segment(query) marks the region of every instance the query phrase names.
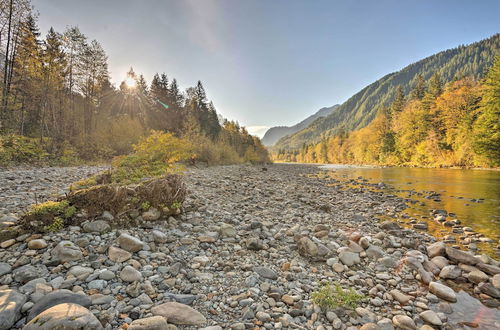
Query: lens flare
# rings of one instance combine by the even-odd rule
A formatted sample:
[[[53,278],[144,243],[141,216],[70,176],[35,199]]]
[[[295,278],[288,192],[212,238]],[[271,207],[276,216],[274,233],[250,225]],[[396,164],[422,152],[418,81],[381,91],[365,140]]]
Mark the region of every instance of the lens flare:
[[[126,86],[129,88],[134,88],[136,87],[136,83],[135,79],[134,79],[131,77],[127,77],[127,79],[125,81]]]

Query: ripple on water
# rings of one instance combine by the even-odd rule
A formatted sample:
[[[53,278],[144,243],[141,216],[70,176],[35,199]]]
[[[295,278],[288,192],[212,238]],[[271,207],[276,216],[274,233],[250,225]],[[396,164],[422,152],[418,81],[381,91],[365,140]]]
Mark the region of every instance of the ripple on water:
[[[458,324],[464,326],[465,330],[469,328],[463,323],[475,324],[477,325],[477,329],[494,330],[500,329],[500,311],[496,309],[484,306],[481,302],[464,291],[459,291],[457,294],[457,302],[450,304],[453,311],[451,314],[447,314],[449,324]],[[439,312],[437,305],[430,305],[431,309],[437,312]]]

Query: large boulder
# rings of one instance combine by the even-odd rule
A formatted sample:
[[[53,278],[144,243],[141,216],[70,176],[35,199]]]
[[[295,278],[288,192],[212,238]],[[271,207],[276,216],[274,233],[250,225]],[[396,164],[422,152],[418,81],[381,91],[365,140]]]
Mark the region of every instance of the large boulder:
[[[103,328],[98,319],[86,308],[77,304],[67,303],[63,303],[52,307],[44,311],[32,319],[22,330],[99,330]]]
[[[180,325],[201,325],[205,324],[207,320],[201,313],[190,307],[186,305],[175,302],[169,302],[153,307],[151,310],[152,314],[162,316],[166,318],[169,323]]]
[[[21,309],[23,305],[27,300],[27,297],[15,290],[0,290],[0,330],[6,330],[11,328],[21,317]]]
[[[48,309],[54,306],[62,304],[76,304],[80,305],[84,307],[89,307],[91,304],[91,300],[88,296],[74,293],[68,290],[63,289],[49,293],[36,302],[30,310],[27,319],[29,321],[39,314]]]

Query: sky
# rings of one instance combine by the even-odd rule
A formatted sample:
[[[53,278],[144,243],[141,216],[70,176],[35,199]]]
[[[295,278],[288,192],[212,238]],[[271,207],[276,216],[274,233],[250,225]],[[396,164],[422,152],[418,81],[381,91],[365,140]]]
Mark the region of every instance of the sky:
[[[269,126],[294,125],[321,108],[343,102],[367,85],[387,74],[442,50],[477,41],[500,32],[500,0],[468,0],[313,0],[84,0],[32,0],[39,15],[38,25],[44,35],[51,26],[61,33],[67,26],[77,26],[90,39],[99,40],[108,55],[112,82],[119,85],[131,66],[136,73],[142,73],[149,83],[155,72],[164,72],[171,78],[175,77],[183,88],[194,86],[198,80],[202,81],[209,97],[222,115],[247,127],[250,132],[261,136]]]

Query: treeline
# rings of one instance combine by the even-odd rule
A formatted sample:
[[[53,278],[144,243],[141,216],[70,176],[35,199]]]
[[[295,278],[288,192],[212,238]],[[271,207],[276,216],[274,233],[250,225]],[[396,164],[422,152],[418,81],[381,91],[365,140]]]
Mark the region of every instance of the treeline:
[[[110,82],[106,53],[97,40],[90,40],[76,27],[70,27],[61,33],[51,28],[44,38],[39,31],[33,9],[29,0],[0,1],[0,99],[0,162],[9,162],[52,159],[73,160],[101,160],[128,153],[132,150],[132,145],[152,130],[165,131],[190,141],[196,148],[194,158],[211,163],[260,162],[268,161],[268,154],[258,138],[252,136],[236,123],[222,119],[217,113],[213,104],[208,99],[202,83],[182,91],[175,79],[169,80],[166,74],[155,74],[149,87],[144,77],[130,69],[125,80],[116,89]]]
[[[449,166],[472,167],[500,167],[500,54],[498,54],[485,79],[480,81],[472,77],[463,78],[444,85],[439,74],[434,74],[428,82],[419,76],[415,86],[409,95],[405,95],[402,88],[398,88],[394,100],[390,106],[382,106],[378,108],[378,115],[367,127],[351,132],[344,130],[315,144],[305,145],[299,150],[291,152],[282,149],[273,154],[274,160],[292,162],[365,164],[445,167]]]
[[[391,73],[369,85],[351,97],[328,116],[316,121],[303,130],[284,137],[277,142],[276,147],[289,150],[300,149],[304,143],[319,143],[324,136],[340,133],[342,128],[349,131],[361,129],[371,123],[377,115],[377,110],[383,106],[387,106],[395,99],[398,89],[402,88],[404,94],[409,94],[421,77],[428,81],[434,73],[439,73],[442,82],[446,84],[455,80],[467,77],[478,79],[484,78],[486,70],[492,65],[496,54],[500,48],[500,34],[497,33],[491,37],[471,44],[443,51],[423,59],[406,67],[399,71]]]

